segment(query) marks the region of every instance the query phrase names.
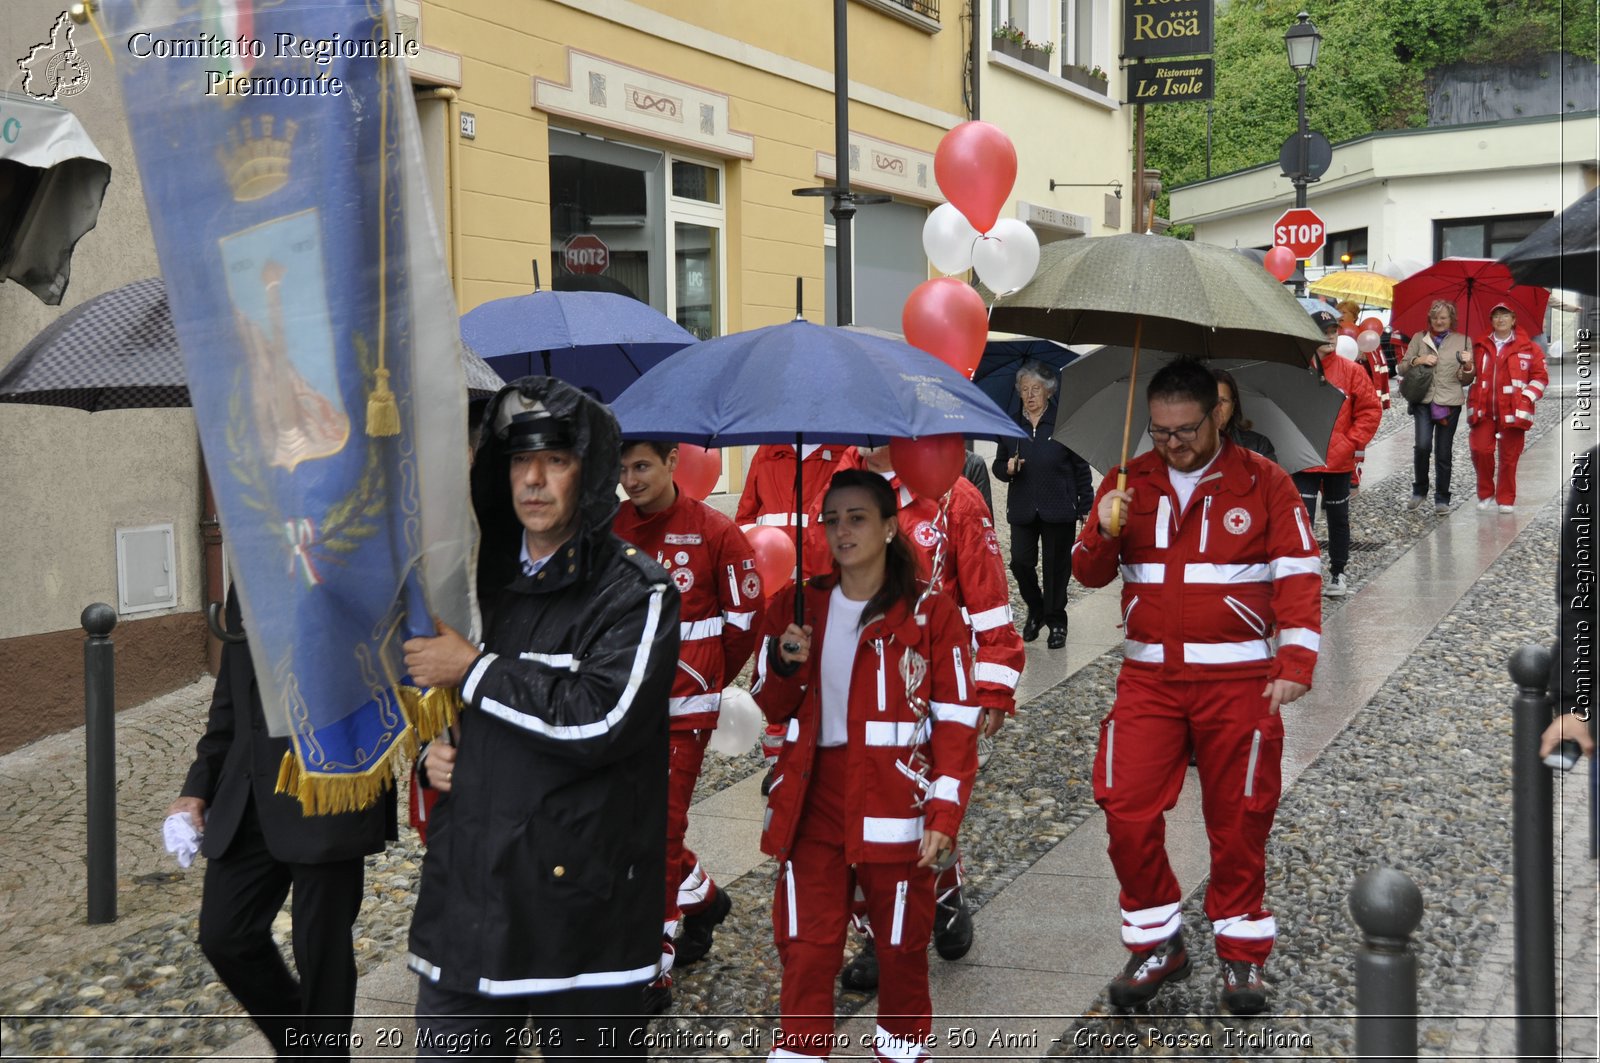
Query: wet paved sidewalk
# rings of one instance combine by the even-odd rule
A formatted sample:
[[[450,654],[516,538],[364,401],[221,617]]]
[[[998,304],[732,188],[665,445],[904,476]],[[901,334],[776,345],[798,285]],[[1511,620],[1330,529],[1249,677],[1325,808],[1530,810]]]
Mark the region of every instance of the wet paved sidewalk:
[[[106,928],[83,925],[82,731],[59,735],[0,758],[0,806],[8,809],[0,833],[0,987],[40,967],[110,950],[133,932],[198,909],[199,868],[180,874],[160,847],[159,822],[179,783],[204,719],[209,679],[118,716],[120,921]],[[1116,938],[1116,890],[1104,852],[1104,828],[1096,811],[1041,860],[989,900],[977,915],[977,946],[960,964],[933,963],[934,1007],[940,1023],[970,1028],[975,1042],[967,1056],[1038,1056],[1050,1050],[1049,1039],[1094,1005],[1107,977],[1120,967],[1124,955]],[[1558,440],[1552,435],[1528,451],[1518,514],[1487,519],[1464,504],[1327,619],[1323,644],[1349,647],[1339,655],[1325,654],[1314,693],[1294,710],[1285,757],[1286,789],[1365,704],[1556,493],[1563,472]],[[753,873],[762,892],[766,875],[756,844],[763,809],[755,775],[695,805],[690,841],[726,885]],[[1049,690],[1118,644],[1116,587],[1086,595],[1072,605],[1072,637],[1065,655],[1032,643],[1020,701]],[[1477,974],[1472,1001],[1447,1051],[1448,1058],[1505,1058],[1511,1022],[1481,1017],[1506,1014],[1514,1005],[1508,911],[1495,949]],[[416,979],[394,958],[363,977],[359,990],[361,1056],[410,1055],[381,1047],[378,1031],[395,1025],[408,1042]],[[1562,942],[1564,976],[1571,991],[1595,985],[1595,864],[1569,849],[1565,862],[1565,910],[1573,914]],[[1206,847],[1193,781],[1169,821],[1169,846],[1180,881],[1192,886],[1206,873]],[[1409,476],[1409,433],[1396,433],[1376,447],[1368,466],[1369,488],[1384,468]],[[1566,1023],[1563,1042],[1593,1054],[1594,1024]],[[251,1058],[266,1050],[259,1037],[246,1037],[220,1055]],[[1582,797],[1576,771],[1562,785],[1569,817]],[[870,1030],[868,1011],[842,1028],[853,1035]],[[940,1045],[939,1059],[962,1058],[961,1045]]]

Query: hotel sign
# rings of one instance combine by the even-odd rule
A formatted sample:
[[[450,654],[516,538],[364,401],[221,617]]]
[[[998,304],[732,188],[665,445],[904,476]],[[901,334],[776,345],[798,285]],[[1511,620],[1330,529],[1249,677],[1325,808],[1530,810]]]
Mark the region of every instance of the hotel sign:
[[[1129,58],[1155,58],[1207,54],[1212,51],[1214,17],[1212,0],[1125,0],[1123,23],[1124,55]]]

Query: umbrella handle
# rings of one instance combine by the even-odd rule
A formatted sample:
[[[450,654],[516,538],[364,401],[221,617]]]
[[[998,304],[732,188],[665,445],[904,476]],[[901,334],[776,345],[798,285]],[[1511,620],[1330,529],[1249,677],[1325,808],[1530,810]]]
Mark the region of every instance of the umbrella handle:
[[[1120,536],[1123,524],[1123,501],[1119,498],[1113,498],[1110,524],[1111,536]],[[1125,471],[1119,471],[1117,486],[1118,492],[1126,490],[1127,484],[1127,475]]]

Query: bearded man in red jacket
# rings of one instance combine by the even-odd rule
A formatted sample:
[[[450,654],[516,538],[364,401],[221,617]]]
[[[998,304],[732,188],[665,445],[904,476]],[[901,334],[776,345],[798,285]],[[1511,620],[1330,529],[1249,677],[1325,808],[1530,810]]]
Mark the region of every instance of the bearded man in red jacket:
[[[684,493],[673,481],[679,453],[675,443],[653,441],[623,441],[621,483],[630,500],[620,506],[611,531],[655,559],[668,572],[680,595],[680,653],[668,707],[670,714],[665,916],[661,975],[645,992],[645,1011],[657,1014],[670,1005],[673,965],[696,963],[710,951],[715,929],[728,915],[732,903],[685,844],[688,812],[709,739],[718,722],[722,689],[740,672],[751,655],[758,634],[754,623],[763,604],[763,588],[748,541],[728,517]]]
[[[1117,470],[1109,470],[1074,550],[1074,572],[1087,587],[1101,587],[1121,572],[1125,647],[1115,703],[1103,722],[1093,776],[1094,797],[1106,815],[1110,856],[1121,886],[1122,938],[1131,958],[1107,989],[1112,1003],[1120,1008],[1150,1000],[1166,982],[1187,977],[1191,966],[1182,940],[1181,889],[1166,857],[1164,815],[1178,800],[1192,748],[1201,782],[1212,863],[1205,904],[1222,970],[1221,1002],[1233,1014],[1258,1014],[1268,1002],[1263,970],[1277,933],[1273,913],[1265,907],[1265,846],[1280,795],[1283,724],[1279,709],[1309,691],[1320,641],[1320,559],[1309,516],[1285,470],[1222,437],[1215,379],[1202,363],[1182,358],[1158,370],[1148,386],[1149,432],[1155,449],[1127,463],[1127,490],[1116,490]]]

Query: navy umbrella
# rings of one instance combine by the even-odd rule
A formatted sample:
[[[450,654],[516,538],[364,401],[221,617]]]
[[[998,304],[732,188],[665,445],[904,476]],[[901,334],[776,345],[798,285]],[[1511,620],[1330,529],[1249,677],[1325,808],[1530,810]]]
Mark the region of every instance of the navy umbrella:
[[[531,374],[558,377],[610,402],[646,371],[670,355],[695,342],[697,338],[657,310],[633,297],[601,291],[536,291],[530,294],[494,300],[470,311],[461,318],[462,338],[505,379],[512,380]]]
[[[854,330],[814,325],[800,320],[709,340],[670,356],[631,385],[612,405],[624,438],[689,442],[708,447],[768,443],[803,444],[805,440],[879,447],[892,439],[951,434],[992,439],[1023,436],[1024,432],[974,385],[939,360],[906,343]],[[801,463],[796,462],[796,555],[801,557],[799,508]]]
[[[1082,356],[1068,346],[1054,341],[1029,337],[1019,337],[1012,339],[988,341],[972,380],[1000,409],[1012,412],[1020,406],[1015,389],[1015,376],[1024,363],[1031,360],[1045,364],[1058,372]]]

